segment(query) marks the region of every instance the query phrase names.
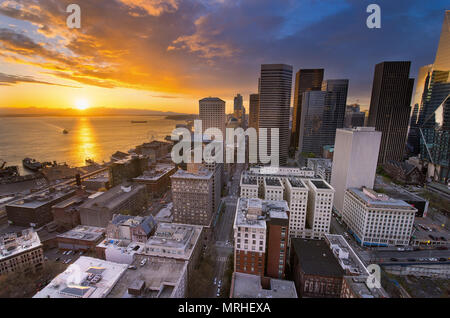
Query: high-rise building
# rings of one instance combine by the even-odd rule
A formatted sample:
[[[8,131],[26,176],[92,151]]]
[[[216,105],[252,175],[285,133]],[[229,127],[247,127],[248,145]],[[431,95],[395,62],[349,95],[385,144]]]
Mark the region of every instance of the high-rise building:
[[[433,180],[445,183],[450,180],[450,10],[446,10],[438,49],[434,63],[428,71],[424,86],[415,89],[423,91],[417,126],[419,131],[420,143],[420,152],[421,156],[428,164],[427,177],[432,178]]]
[[[312,153],[318,157],[322,156],[324,146],[330,146],[334,145],[335,136],[337,128],[343,128],[344,124],[346,105],[348,86],[348,80],[344,79],[328,80],[322,82],[321,91],[307,91],[302,94],[303,99],[302,104],[302,109],[300,121],[299,144],[299,151],[302,153]]]
[[[291,148],[297,149],[299,142],[300,124],[302,108],[302,94],[307,91],[321,90],[324,72],[324,69],[300,69],[296,74],[294,97],[294,106],[292,118]]]
[[[352,104],[354,105],[347,105],[345,115],[344,126],[345,128],[362,127],[365,125],[365,113],[360,111],[360,105],[356,104]]]
[[[239,110],[243,108],[243,98],[240,94],[236,94],[238,95],[234,97],[234,111]]]
[[[234,264],[235,272],[278,278],[284,278],[285,272],[288,231],[288,216],[289,210],[286,201],[263,200],[256,198],[239,198],[237,205],[233,229],[235,241],[234,254]]]
[[[336,136],[335,146],[331,178],[331,184],[336,192],[334,198],[334,206],[340,214],[342,212],[345,192],[348,188],[364,186],[368,188],[373,188],[376,172],[377,162],[382,132],[377,131],[372,127],[359,127],[351,129],[338,129]]]
[[[319,239],[325,234],[329,232],[329,227],[331,218],[334,189],[327,183],[323,180],[316,177],[313,170],[305,168],[280,168],[275,171],[269,171],[259,167],[253,167],[243,173],[242,172],[240,185],[241,191],[241,198],[258,198],[275,201],[286,200],[289,207],[289,238],[296,237]]]
[[[323,118],[323,131],[322,148],[326,145],[333,145],[335,140],[336,130],[344,127],[344,123],[346,107],[349,79],[333,79],[331,80],[326,80],[322,82],[322,91],[330,92],[327,97]]]
[[[401,200],[392,199],[388,196],[363,187],[364,188],[350,188],[345,193],[342,215],[343,220],[351,230],[356,239],[359,244],[369,246],[385,246],[408,245],[412,233],[414,221],[414,217],[417,211],[413,206]]]
[[[226,122],[225,107],[225,102],[219,98],[213,97],[210,97],[199,100],[199,115],[202,122],[202,126],[203,134],[207,129],[211,128],[215,129],[217,134],[217,128],[222,134],[224,141],[225,139],[225,126]]]
[[[178,170],[175,174],[171,176],[173,207],[173,221],[177,223],[210,226],[212,221],[213,211],[213,178],[214,172],[209,170],[201,164],[188,164],[188,170]]]
[[[259,105],[259,128],[267,128],[267,142],[260,145],[262,152],[271,155],[271,128],[275,128],[279,129],[279,159],[280,165],[286,164],[288,155],[289,139],[290,103],[291,98],[292,76],[292,66],[283,64],[262,64],[261,71],[259,93],[260,100]]]
[[[382,164],[390,160],[402,161],[405,150],[411,107],[411,102],[414,79],[409,78],[411,61],[401,61],[399,62],[383,62],[376,65],[375,70],[372,91],[368,122],[368,127],[375,127],[377,131],[382,131],[382,136],[378,164]]]
[[[250,94],[249,101],[249,127],[252,127],[258,130],[259,107],[259,94]]]

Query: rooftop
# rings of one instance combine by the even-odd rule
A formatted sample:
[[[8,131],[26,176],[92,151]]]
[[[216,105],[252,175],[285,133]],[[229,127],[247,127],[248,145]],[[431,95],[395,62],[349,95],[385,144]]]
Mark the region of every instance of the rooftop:
[[[321,180],[311,180],[310,182],[318,189],[332,189],[325,181]]]
[[[135,270],[127,270],[117,283],[108,296],[110,298],[125,298],[136,297],[129,294],[128,289],[136,284],[136,281],[144,281],[145,285],[145,291],[142,297],[151,298],[174,298],[176,289],[182,282],[183,277],[187,274],[188,261],[177,260],[154,257],[148,257],[137,255],[136,260],[132,263],[138,268]],[[144,266],[140,266],[141,262],[145,257],[147,260]]]
[[[403,208],[408,209],[417,210],[409,204],[402,200],[394,199],[384,194],[378,193],[373,190],[365,188],[351,188],[346,191],[351,192],[365,203],[365,205],[373,207],[387,207],[392,208],[394,207],[399,208]]]
[[[95,242],[99,240],[103,237],[105,230],[104,228],[90,226],[80,225],[77,227],[57,236],[59,238],[75,239],[77,240],[90,241]]]
[[[79,207],[84,208],[90,209],[102,207],[112,209],[118,205],[125,200],[133,196],[138,192],[145,189],[145,185],[131,185],[126,187],[119,185],[112,188],[105,192],[100,193],[100,195],[94,197],[89,200]]]
[[[232,297],[235,298],[297,298],[297,295],[295,285],[293,281],[282,280],[278,279],[268,278],[270,286],[269,289],[263,288],[261,282],[261,277],[259,276],[236,272],[233,273],[234,279],[234,285],[232,288],[233,292]]]
[[[74,194],[76,190],[75,187],[69,186],[58,186],[47,189],[43,191],[37,192],[15,201],[8,204],[7,206],[16,207],[28,208],[35,209],[59,199],[70,194]]]
[[[242,175],[242,184],[251,185],[257,185],[257,178],[255,177]]]
[[[224,103],[226,102],[220,99],[221,98],[213,97],[206,97],[208,98],[204,98],[199,101],[202,102],[220,102]]]
[[[389,298],[388,294],[381,288],[368,288],[367,283],[367,277],[363,276],[344,276],[344,279],[353,292],[361,298]]]
[[[270,220],[270,213],[276,218],[283,218],[283,219],[287,217],[287,213],[286,213],[289,209],[286,201],[281,201],[263,200],[256,198],[239,198],[237,205],[235,219],[235,226],[239,227],[240,226],[266,229],[266,221]]]
[[[82,256],[55,278],[42,290],[35,294],[33,298],[105,298],[127,269],[128,265],[110,262],[90,257]]]
[[[141,175],[133,179],[133,180],[138,181],[156,181],[162,177],[169,173],[174,169],[175,169],[175,165],[169,164],[158,164],[154,169],[146,171]]]
[[[325,234],[325,241],[329,244],[330,248],[341,266],[348,274],[355,275],[369,275],[367,269],[354,251],[342,235]]]
[[[310,275],[315,275],[333,277],[341,277],[344,275],[344,271],[341,267],[326,242],[322,240],[315,240],[296,238],[292,238],[291,245],[300,265],[301,268],[304,273]]]
[[[303,181],[299,178],[291,177],[292,178],[288,178],[288,180],[292,187],[297,188],[306,188],[306,187]]]
[[[10,257],[35,248],[41,246],[41,242],[37,233],[31,228],[17,232],[1,234],[0,239],[0,260]]]
[[[196,172],[189,172],[186,170],[180,169],[171,176],[172,179],[183,179],[181,178],[190,179],[202,179],[207,180],[213,177],[213,172],[205,168],[201,168]]]
[[[281,185],[281,184],[278,178],[265,178],[264,180],[266,184],[266,185],[271,186],[276,186],[280,187]]]

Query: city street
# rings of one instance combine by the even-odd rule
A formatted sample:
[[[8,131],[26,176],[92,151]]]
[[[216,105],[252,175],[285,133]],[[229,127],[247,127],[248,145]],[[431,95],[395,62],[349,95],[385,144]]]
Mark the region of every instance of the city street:
[[[222,215],[220,216],[219,221],[215,228],[215,239],[216,237],[215,247],[217,255],[214,277],[216,278],[216,284],[213,284],[210,292],[211,297],[217,297],[218,287],[218,281],[223,281],[221,286],[223,288],[224,276],[227,266],[227,261],[229,257],[233,252],[233,242],[232,229],[234,221],[235,212],[237,201],[239,194],[239,190],[240,176],[243,169],[242,165],[238,165],[232,177],[231,184],[227,197],[221,199],[225,205],[225,209]],[[228,295],[224,295],[222,289],[220,292],[220,297],[228,297]]]

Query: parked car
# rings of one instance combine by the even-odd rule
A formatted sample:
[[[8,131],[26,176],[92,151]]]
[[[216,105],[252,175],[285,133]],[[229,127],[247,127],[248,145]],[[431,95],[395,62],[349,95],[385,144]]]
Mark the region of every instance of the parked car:
[[[134,265],[130,265],[129,264],[128,269],[132,270],[136,270],[138,268]]]
[[[413,258],[409,258],[408,261],[410,262],[414,262],[417,261]]]
[[[394,261],[395,261],[395,262],[399,260],[396,258],[392,258],[389,260]]]
[[[441,257],[442,258],[439,258],[440,263],[441,262],[444,262],[448,260],[446,259]]]
[[[145,258],[140,262],[140,266],[144,266],[146,264],[147,260],[147,258]]]

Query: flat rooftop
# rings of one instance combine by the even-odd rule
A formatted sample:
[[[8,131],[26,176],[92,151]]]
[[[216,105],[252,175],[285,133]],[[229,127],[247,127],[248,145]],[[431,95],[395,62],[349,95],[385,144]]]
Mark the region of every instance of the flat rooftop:
[[[344,276],[343,280],[344,279],[353,292],[361,298],[389,298],[388,294],[381,288],[368,288],[367,283],[367,276]]]
[[[11,233],[7,233],[0,235],[0,260],[8,258],[13,256],[41,246],[41,242],[37,233],[31,228],[20,231]]]
[[[322,180],[311,180],[311,183],[318,189],[331,189],[331,188],[327,183]]]
[[[306,187],[303,181],[299,178],[298,178],[290,177],[292,178],[288,178],[289,183],[290,183],[293,188],[306,188]]]
[[[43,289],[33,296],[33,298],[105,298],[127,269],[128,265],[115,263],[91,257],[81,256],[62,273],[55,278]]]
[[[416,210],[416,209],[406,202],[402,200],[394,199],[384,194],[381,194],[367,188],[365,193],[363,188],[359,189],[360,188],[350,188],[348,190],[364,202],[366,205],[376,207],[402,208]]]
[[[175,165],[163,164],[158,164],[154,169],[146,171],[141,175],[133,179],[133,180],[140,181],[156,181],[163,177],[169,173],[174,169],[175,169]]]
[[[172,179],[180,179],[184,178],[189,179],[202,179],[207,180],[213,177],[213,172],[205,168],[204,169],[200,169],[196,172],[189,172],[185,170],[180,169],[171,176]]]
[[[277,218],[285,218],[284,213],[285,214],[289,209],[286,201],[280,201],[264,200],[253,198],[239,198],[236,209],[235,221],[234,222],[235,226],[239,227],[240,226],[266,229],[266,221],[270,219],[270,214]],[[256,219],[252,214],[251,218],[247,216],[249,209],[261,209],[262,215],[256,217]]]
[[[257,185],[257,179],[256,177],[246,176],[242,176],[242,184],[249,185]]]
[[[80,208],[89,208],[87,209],[102,207],[106,208],[111,209],[115,207],[125,200],[130,198],[143,189],[146,189],[144,185],[133,185],[126,187],[119,185],[112,188],[105,192],[101,192],[96,196],[91,196],[89,200],[80,206]]]
[[[280,179],[274,178],[265,178],[264,180],[266,184],[266,185],[271,186],[276,186],[280,187],[281,185],[280,181],[278,180]]]
[[[344,275],[344,271],[336,259],[326,242],[322,240],[316,240],[297,238],[291,238],[291,245],[301,268],[304,273],[310,275],[314,275],[332,277],[341,277]]]
[[[36,192],[25,197],[10,203],[6,206],[27,208],[35,209],[52,202],[70,194],[74,194],[76,190],[73,186],[64,186],[58,187],[58,186],[53,188],[44,190],[45,191]]]
[[[325,234],[325,240],[329,245],[339,263],[343,269],[349,272],[349,274],[356,275],[370,275],[366,267],[342,235],[329,234]]]
[[[174,292],[177,287],[182,283],[182,279],[187,273],[188,262],[186,261],[154,257],[147,257],[140,255],[136,255],[136,260],[132,263],[138,268],[135,270],[128,269],[117,283],[109,294],[107,298],[125,298],[136,297],[128,294],[128,288],[134,286],[137,281],[144,281],[146,292],[142,297],[151,298],[171,298],[175,297]],[[144,258],[148,259],[144,266],[139,265]]]
[[[282,280],[278,279],[268,278],[270,281],[270,289],[263,289],[261,282],[261,277],[259,276],[236,272],[233,273],[234,279],[233,293],[232,296],[234,298],[297,298],[297,295],[295,285],[293,281]]]
[[[91,226],[79,225],[77,227],[57,236],[57,238],[62,238],[78,240],[93,242],[96,242],[100,240],[103,236],[105,232],[105,229],[103,228]]]

